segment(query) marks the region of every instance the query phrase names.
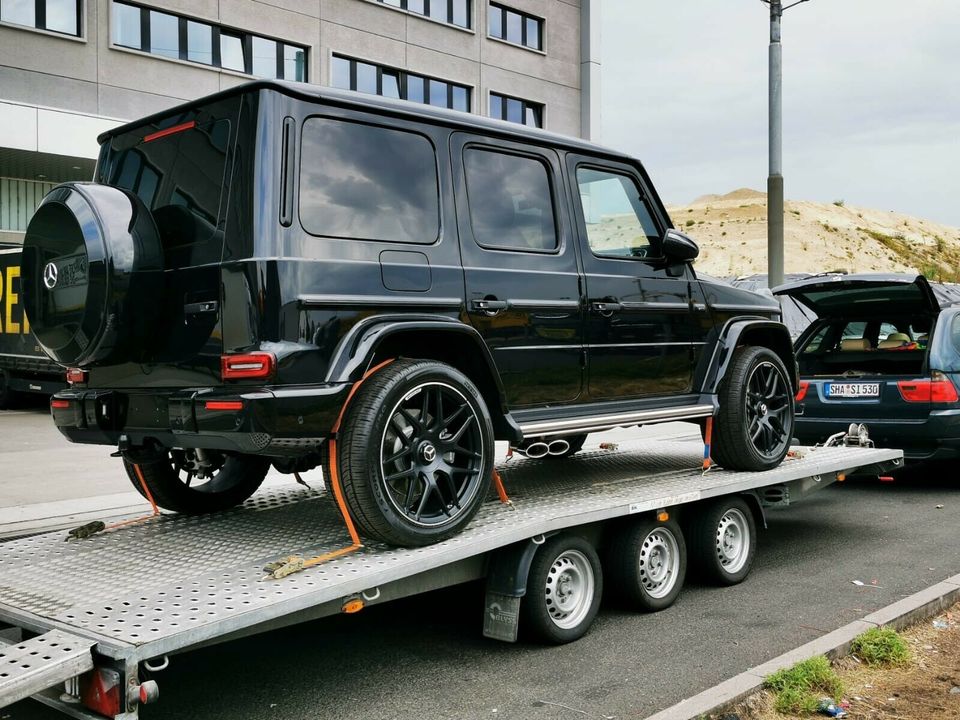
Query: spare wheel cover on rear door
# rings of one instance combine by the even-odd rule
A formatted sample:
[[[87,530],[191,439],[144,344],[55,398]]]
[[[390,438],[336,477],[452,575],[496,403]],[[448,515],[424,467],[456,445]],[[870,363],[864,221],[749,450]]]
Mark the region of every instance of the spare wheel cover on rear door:
[[[62,365],[85,367],[138,360],[148,352],[150,334],[162,291],[163,252],[158,232],[147,208],[137,196],[118,188],[92,183],[67,183],[54,188],[41,203],[28,226],[24,242],[22,276],[25,308],[32,330],[48,355]]]

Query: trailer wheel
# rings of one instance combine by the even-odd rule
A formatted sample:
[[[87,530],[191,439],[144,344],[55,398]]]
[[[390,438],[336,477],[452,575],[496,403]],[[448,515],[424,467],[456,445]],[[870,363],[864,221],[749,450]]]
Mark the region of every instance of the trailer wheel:
[[[687,567],[687,554],[685,541],[677,523],[673,520],[663,523],[652,518],[621,526],[615,531],[606,548],[605,557],[610,587],[633,607],[641,611],[654,612],[667,608],[674,603],[683,586]]]
[[[539,640],[555,644],[567,643],[578,639],[586,633],[592,624],[598,611],[603,587],[602,571],[596,551],[588,541],[576,535],[563,534],[550,538],[539,548],[532,561],[527,581],[526,593],[521,604],[522,626]]]
[[[269,459],[248,455],[227,455],[215,450],[204,450],[202,461],[195,450],[174,449],[170,451],[148,451],[127,453],[123,461],[127,475],[136,490],[146,498],[145,493],[133,465],[138,465],[151,495],[159,507],[183,514],[202,514],[226,510],[245,501],[260,487],[270,467]]]
[[[737,349],[718,391],[719,408],[716,417],[711,453],[714,460],[723,467],[731,470],[750,471],[768,470],[778,466],[788,451],[794,427],[794,411],[793,394],[787,372],[780,358],[768,348],[757,346],[744,346]]]
[[[744,580],[751,570],[756,551],[756,526],[750,507],[741,497],[719,498],[699,511],[692,520],[689,529],[690,544],[694,551],[692,558],[704,580],[721,585],[734,585]]]
[[[8,374],[6,370],[0,370],[0,410],[10,409],[15,406],[18,393],[10,388],[8,378]]]
[[[339,478],[345,501],[361,533],[370,538],[401,546],[421,546],[437,542],[464,529],[486,498],[492,477],[494,444],[491,418],[479,390],[468,378],[454,368],[437,362],[399,359],[381,369],[360,386],[344,414],[337,449]]]

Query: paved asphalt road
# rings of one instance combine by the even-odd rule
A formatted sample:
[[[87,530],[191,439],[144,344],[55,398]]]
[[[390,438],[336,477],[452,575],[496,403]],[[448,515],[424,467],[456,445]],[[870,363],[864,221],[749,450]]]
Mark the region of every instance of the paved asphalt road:
[[[157,706],[143,709],[142,716],[151,720],[298,718],[360,719],[507,718],[511,719],[642,718],[796,646],[959,572],[960,481],[954,468],[925,468],[893,483],[852,480],[826,489],[793,508],[769,514],[769,530],[762,532],[754,571],[743,584],[732,588],[710,588],[690,580],[675,607],[654,615],[634,615],[606,602],[592,631],[582,641],[562,647],[501,644],[481,638],[482,586],[468,585],[369,609],[357,615],[331,618],[174,657],[169,669],[157,675],[162,699]],[[62,717],[30,700],[0,710],[2,720],[25,720]],[[12,428],[1,422],[5,447]],[[854,579],[880,587],[855,587]]]

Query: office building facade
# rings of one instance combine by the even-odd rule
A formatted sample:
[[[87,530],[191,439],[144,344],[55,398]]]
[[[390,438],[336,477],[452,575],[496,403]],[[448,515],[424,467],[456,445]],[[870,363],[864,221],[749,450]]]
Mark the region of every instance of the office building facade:
[[[111,126],[256,78],[279,78],[384,95],[541,127],[563,134],[595,138],[599,123],[599,0],[256,0],[0,0],[0,243],[21,243],[26,223],[43,194],[59,181],[90,179],[97,154],[96,136]]]

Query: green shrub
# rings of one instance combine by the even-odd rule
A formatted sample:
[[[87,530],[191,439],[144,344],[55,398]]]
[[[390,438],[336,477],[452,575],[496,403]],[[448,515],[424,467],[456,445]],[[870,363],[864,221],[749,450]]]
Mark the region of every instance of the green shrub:
[[[824,656],[818,656],[796,664],[792,667],[780,670],[766,678],[764,685],[776,694],[775,707],[778,712],[805,713],[815,712],[820,699],[827,696],[836,701],[843,695],[844,689],[842,682],[833,669],[828,659]]]
[[[892,628],[882,627],[880,628],[873,628],[858,636],[854,640],[851,647],[853,653],[869,665],[890,666],[904,665],[910,659],[910,651],[902,637]]]

